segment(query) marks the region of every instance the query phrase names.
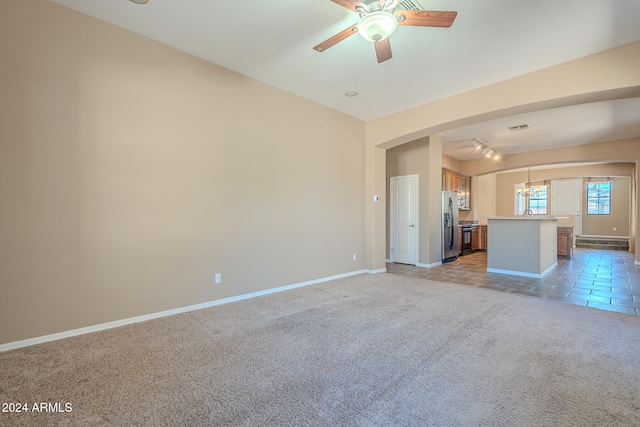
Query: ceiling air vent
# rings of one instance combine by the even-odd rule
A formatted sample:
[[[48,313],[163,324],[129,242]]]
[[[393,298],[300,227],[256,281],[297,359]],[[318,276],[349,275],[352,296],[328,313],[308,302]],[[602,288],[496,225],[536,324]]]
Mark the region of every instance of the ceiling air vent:
[[[515,131],[527,129],[530,127],[526,124],[522,124],[522,125],[513,126],[508,128],[512,131]]]
[[[394,10],[424,10],[424,8],[419,4],[417,0],[403,0],[398,4]]]

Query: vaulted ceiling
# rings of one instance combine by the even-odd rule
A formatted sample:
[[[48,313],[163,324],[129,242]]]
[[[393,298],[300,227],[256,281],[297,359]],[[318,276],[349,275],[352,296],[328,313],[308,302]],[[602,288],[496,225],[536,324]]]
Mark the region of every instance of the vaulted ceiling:
[[[622,0],[404,0],[398,8],[458,12],[451,28],[401,26],[390,38],[392,59],[378,64],[373,44],[356,34],[319,53],[311,48],[359,21],[358,15],[339,4],[358,3],[354,0],[284,0],[272,1],[250,0],[150,0],[145,4],[137,4],[129,0],[50,0],[57,3],[168,45],[239,73],[361,119],[370,120],[463,92],[640,40],[640,1]],[[640,136],[640,97],[541,111],[499,119],[443,132],[443,153],[464,160],[478,155],[468,149],[469,141],[476,137],[504,154],[527,152],[535,140],[537,149],[635,137]],[[513,132],[507,128],[528,123],[528,130]],[[357,96],[344,96],[348,92],[357,92]]]

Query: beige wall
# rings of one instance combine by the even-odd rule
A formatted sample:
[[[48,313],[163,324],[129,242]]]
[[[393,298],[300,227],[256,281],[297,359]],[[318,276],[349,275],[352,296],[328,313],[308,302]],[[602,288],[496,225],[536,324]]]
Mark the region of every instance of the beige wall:
[[[463,125],[512,114],[600,100],[640,96],[640,42],[497,83],[365,123],[220,68],[128,32],[81,15],[44,0],[6,0],[0,3],[0,94],[0,286],[0,343],[22,339],[362,269],[383,270],[385,266],[386,197],[374,203],[372,195],[386,195],[386,149],[410,142]],[[638,138],[585,148],[577,147],[545,153],[558,161],[603,160],[640,161]],[[439,229],[439,216],[434,216],[436,189],[440,187],[441,146],[433,145],[428,162],[428,231]],[[632,179],[632,247],[637,250],[637,180]],[[529,155],[505,157],[504,169],[533,165]],[[479,175],[497,171],[472,162],[463,165],[463,172]],[[215,287],[211,282],[214,273],[222,273],[223,283]],[[352,253],[362,253],[354,263]]]
[[[367,151],[374,149],[389,149],[431,135],[461,126],[521,113],[586,103],[640,96],[640,41],[630,44],[476,89],[367,122],[366,127],[366,137]],[[534,163],[528,154],[505,156],[499,166],[485,164],[481,162],[463,162],[462,172],[478,175],[521,167],[549,163],[550,159],[555,163],[583,161],[622,160],[634,163],[640,162],[640,149],[639,138],[628,140],[593,144],[589,147],[579,146],[545,152],[546,159]],[[366,206],[366,237],[370,252],[381,254],[370,261],[373,267],[384,266],[385,234],[381,231],[385,225],[384,211]],[[384,163],[367,158],[367,178],[372,193],[383,192],[386,184],[382,179],[385,175]],[[631,182],[632,202],[631,246],[633,252],[638,253],[640,244],[636,203],[637,175]]]
[[[586,185],[583,185],[583,193],[582,198],[583,204],[582,235],[628,237],[630,232],[630,177],[615,177],[611,184],[611,213],[608,215],[587,215],[587,196]]]
[[[10,0],[0,2],[0,94],[0,344],[354,271],[363,270],[365,165],[365,123],[208,63],[149,40],[43,0]],[[222,273],[222,284],[214,285],[214,273]]]
[[[533,182],[557,179],[597,177],[617,177],[612,188],[612,214],[603,216],[586,215],[586,186],[583,185],[582,234],[587,235],[614,236],[627,236],[631,234],[630,227],[632,212],[630,201],[631,191],[630,185],[635,165],[631,163],[611,163],[605,164],[559,168],[539,169],[531,170],[530,177]],[[518,172],[493,174],[487,176],[495,176],[496,211],[495,216],[514,216],[514,186],[519,183],[527,182],[527,171]],[[483,216],[490,216],[493,214],[486,214],[482,213]]]
[[[390,193],[390,179],[394,177],[410,175],[418,175],[418,261],[426,250],[424,239],[420,238],[427,234],[422,232],[422,227],[428,227],[428,175],[429,141],[427,137],[404,145],[392,150],[387,151],[386,163],[386,200],[391,200]],[[386,258],[391,259],[390,248],[390,226],[387,220],[386,229]],[[390,204],[386,202],[386,218],[390,218]]]
[[[390,177],[410,175],[418,175],[418,265],[430,265],[441,261],[441,211],[442,185],[441,178],[442,144],[438,136],[424,138],[386,151],[386,199],[390,201]],[[386,258],[390,259],[390,225],[387,220],[386,229]],[[389,211],[389,203],[386,203],[386,218],[390,218]]]
[[[420,232],[423,223],[427,224],[426,207],[428,183],[427,165],[428,157],[428,138],[424,138],[386,151],[386,200],[390,201],[390,179],[393,177],[411,175],[418,175],[418,197],[419,201],[418,208],[418,232]],[[391,259],[390,248],[390,226],[389,221],[385,224],[386,236],[386,259]],[[390,203],[386,203],[386,218],[390,219]],[[418,256],[422,252],[419,247]]]
[[[489,175],[475,176],[472,181],[472,208],[474,220],[481,224],[487,224],[487,217],[498,216],[497,211],[497,174],[487,174]]]

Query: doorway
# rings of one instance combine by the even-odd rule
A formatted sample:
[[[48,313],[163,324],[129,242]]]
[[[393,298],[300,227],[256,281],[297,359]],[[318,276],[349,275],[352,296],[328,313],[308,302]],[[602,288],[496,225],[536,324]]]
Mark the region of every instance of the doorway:
[[[417,263],[418,209],[418,175],[407,175],[407,176],[390,177],[390,262],[415,265]]]
[[[582,218],[581,214],[582,206],[582,178],[574,178],[572,179],[555,179],[551,181],[551,215],[556,216],[568,215],[575,218],[575,224],[574,235],[579,237],[582,233]]]

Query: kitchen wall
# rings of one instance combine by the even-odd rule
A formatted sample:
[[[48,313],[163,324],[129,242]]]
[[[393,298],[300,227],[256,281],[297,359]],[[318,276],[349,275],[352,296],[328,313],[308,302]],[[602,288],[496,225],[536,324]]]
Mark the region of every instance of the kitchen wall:
[[[631,179],[635,167],[634,163],[610,163],[607,164],[567,167],[563,168],[537,169],[530,171],[531,181],[536,182],[557,179],[597,177],[616,177],[612,186],[612,211],[611,215],[598,216],[586,215],[586,185],[582,186],[583,213],[582,218],[582,234],[587,235],[620,236],[630,236],[631,208],[630,204],[631,196]],[[514,188],[515,184],[527,182],[527,171],[495,174],[496,190],[496,216],[514,216]]]
[[[630,191],[631,185],[629,177],[615,177],[611,183],[611,211],[610,215],[587,215],[587,199],[586,184],[583,184],[583,191],[582,198],[583,204],[582,213],[582,234],[588,236],[614,236],[626,237],[630,235]]]
[[[453,171],[460,172],[461,170],[461,161],[455,158],[449,156],[443,155],[442,156],[442,168],[445,168]]]
[[[0,198],[0,344],[6,343],[249,293],[362,270],[364,243],[364,123],[358,120],[44,0],[3,0],[0,4]],[[214,284],[214,274],[221,273],[222,283]]]
[[[472,212],[474,220],[481,224],[486,225],[487,223],[487,217],[497,216],[497,205],[496,174],[489,174],[474,177],[472,181]]]

